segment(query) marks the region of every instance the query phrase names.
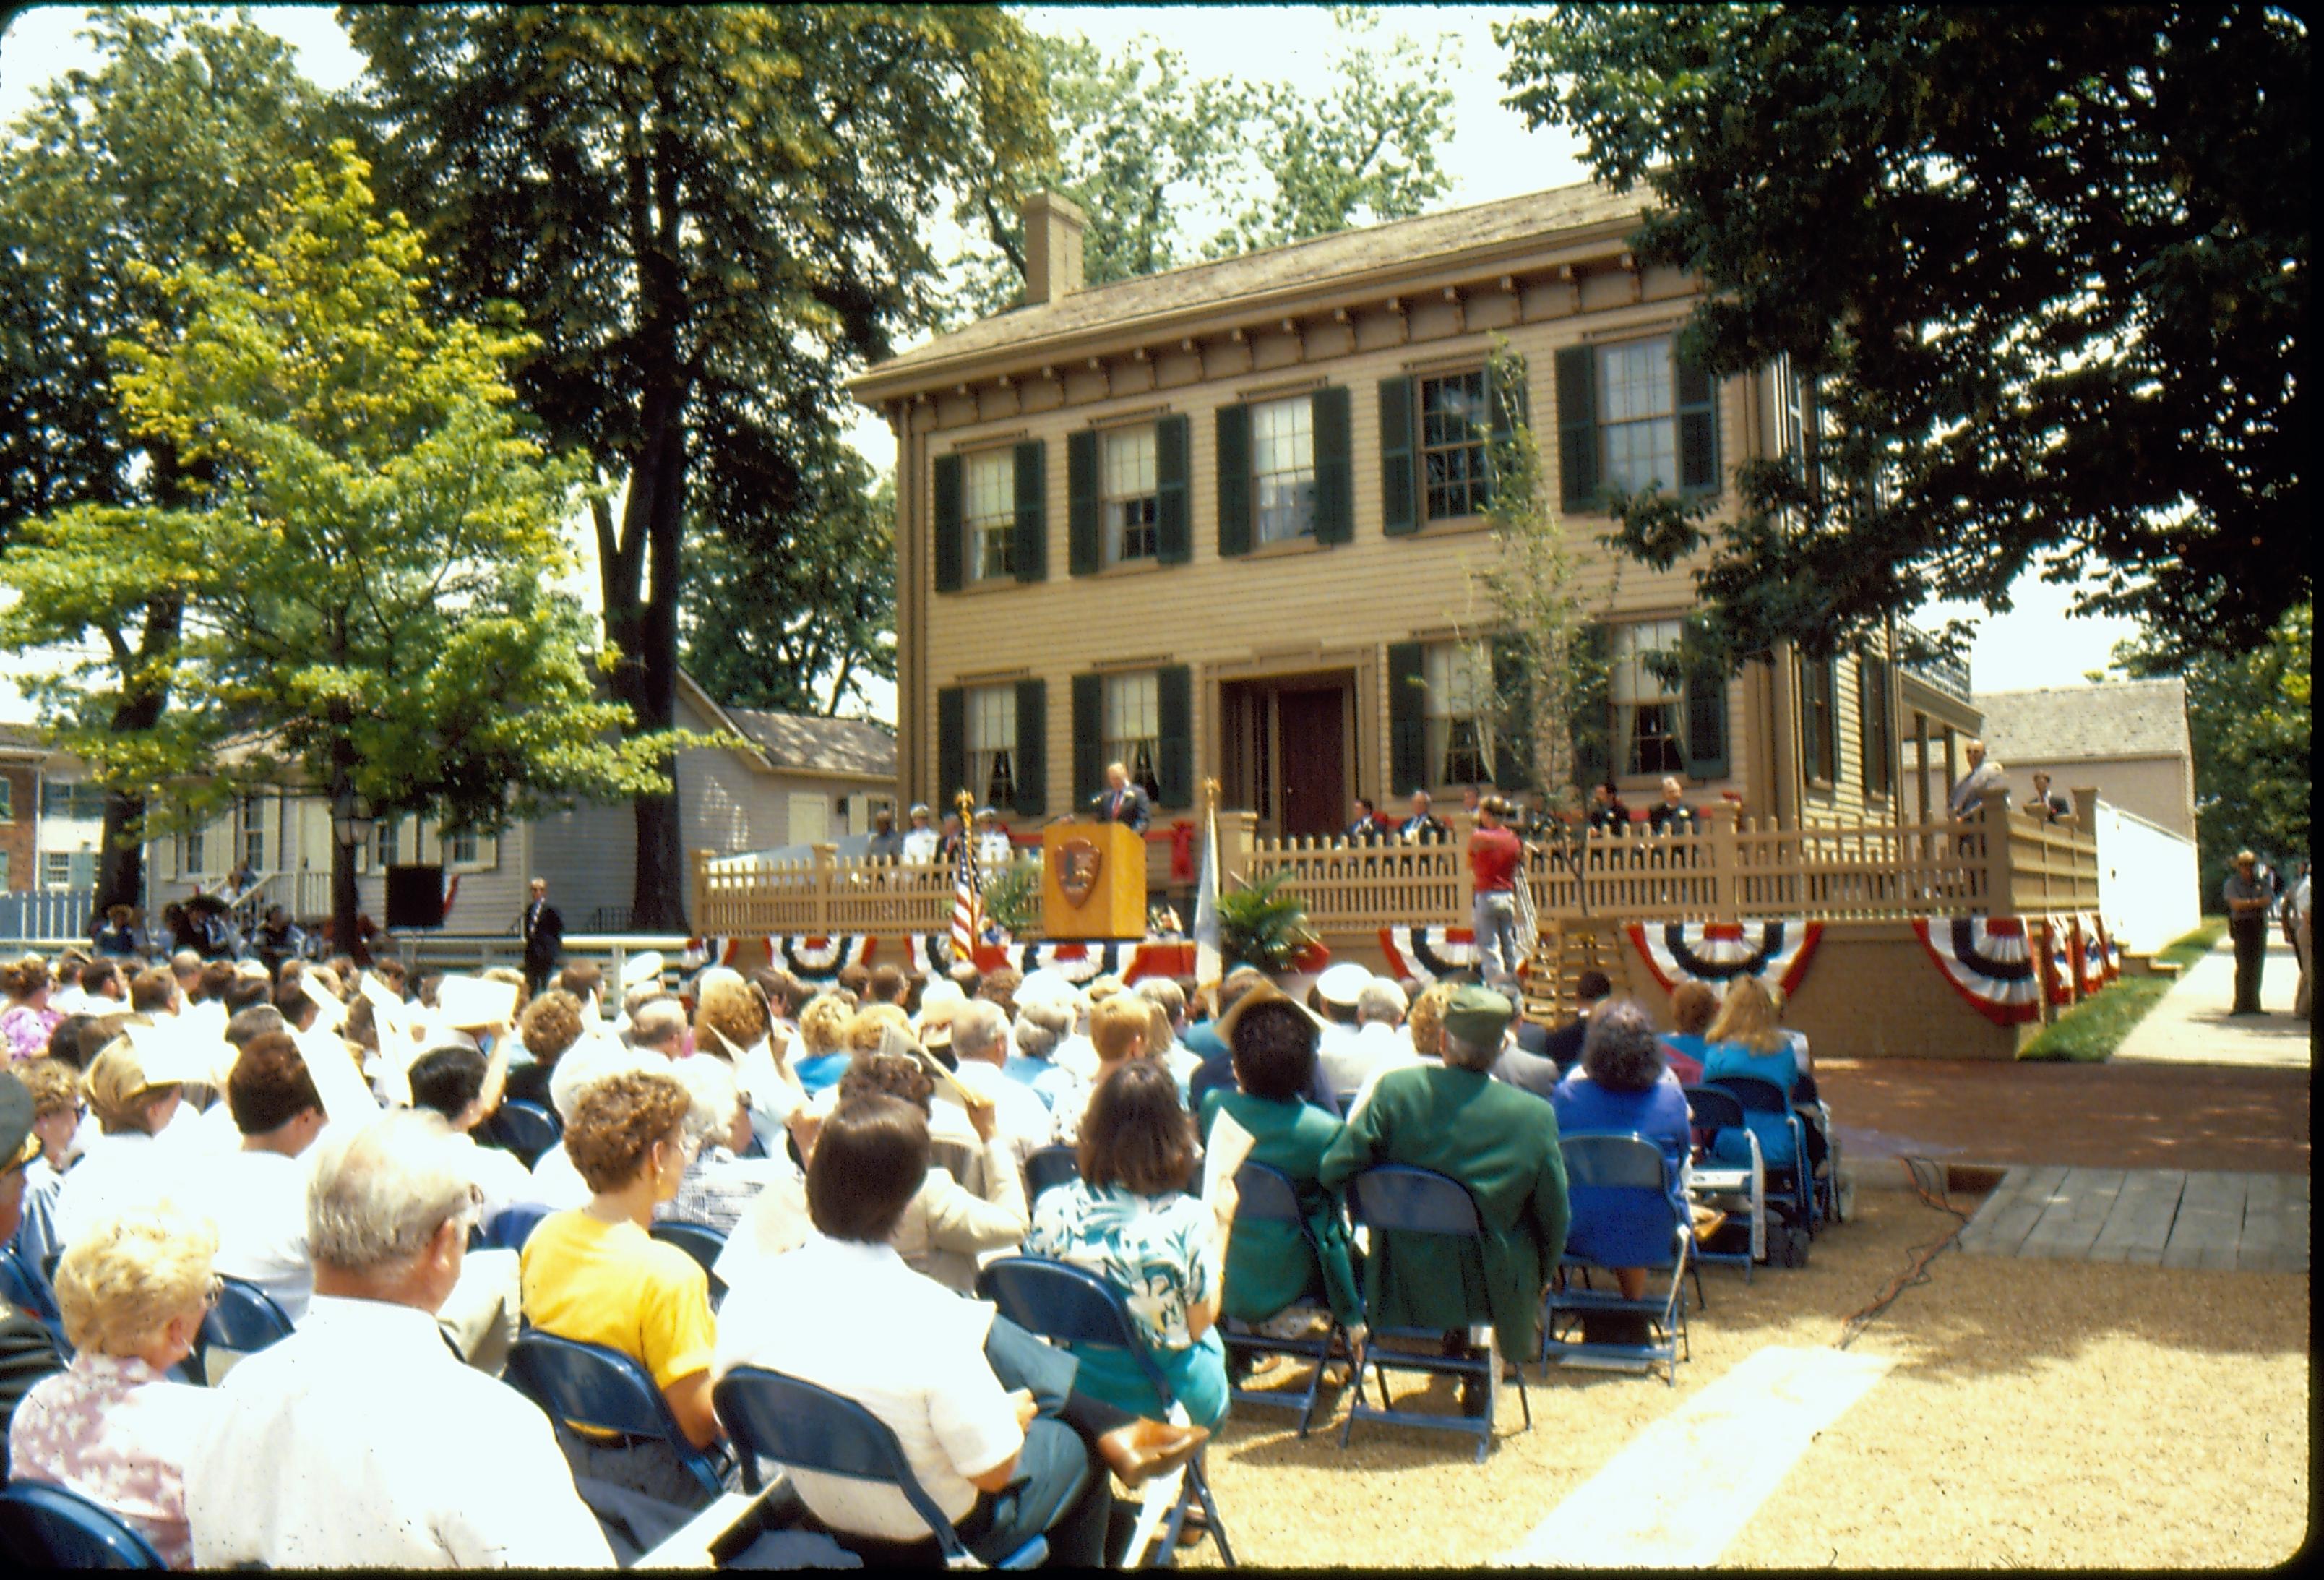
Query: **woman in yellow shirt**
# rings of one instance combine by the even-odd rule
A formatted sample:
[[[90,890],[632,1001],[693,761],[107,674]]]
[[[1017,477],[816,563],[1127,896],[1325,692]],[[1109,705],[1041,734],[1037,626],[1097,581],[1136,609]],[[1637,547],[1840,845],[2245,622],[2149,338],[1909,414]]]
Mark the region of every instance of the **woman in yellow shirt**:
[[[586,1086],[563,1138],[568,1157],[593,1193],[586,1206],[549,1215],[535,1228],[521,1252],[522,1310],[530,1326],[545,1333],[615,1349],[640,1361],[662,1392],[677,1422],[694,1446],[706,1448],[723,1437],[712,1406],[709,1371],[715,1332],[706,1273],[686,1252],[649,1237],[653,1207],[675,1198],[693,1149],[683,1129],[690,1101],[685,1087],[670,1075],[633,1070]],[[558,1422],[557,1433],[576,1475],[595,1477],[688,1508],[705,1507],[711,1499],[667,1443],[623,1443],[588,1435]]]

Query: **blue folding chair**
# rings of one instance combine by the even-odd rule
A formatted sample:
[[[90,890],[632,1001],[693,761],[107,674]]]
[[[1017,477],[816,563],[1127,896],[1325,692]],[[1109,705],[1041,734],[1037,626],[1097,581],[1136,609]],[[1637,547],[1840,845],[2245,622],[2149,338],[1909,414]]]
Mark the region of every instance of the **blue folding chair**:
[[[31,1481],[16,1481],[0,1492],[0,1554],[32,1571],[74,1569],[161,1570],[166,1566],[147,1540],[110,1510],[63,1487]]]
[[[1740,1194],[1748,1200],[1750,1216],[1744,1248],[1735,1252],[1709,1250],[1699,1242],[1692,1253],[1693,1261],[1741,1266],[1747,1285],[1751,1281],[1753,1266],[1761,1251],[1762,1233],[1759,1220],[1765,1206],[1765,1177],[1756,1134],[1748,1128],[1742,1107],[1730,1093],[1708,1086],[1685,1087],[1691,1128],[1706,1140],[1726,1130],[1740,1134],[1749,1145],[1749,1163],[1741,1167],[1741,1190],[1730,1193],[1721,1190],[1718,1194]],[[1708,1170],[1723,1171],[1735,1167],[1704,1163],[1705,1146],[1697,1150],[1695,1162]],[[1699,1302],[1702,1297],[1699,1271],[1694,1275]]]
[[[669,1220],[654,1222],[650,1231],[650,1238],[680,1248],[703,1269],[708,1278],[710,1295],[715,1303],[722,1298],[727,1289],[714,1269],[727,1243],[726,1234],[707,1225]]]
[[[1086,1270],[1048,1258],[1001,1257],[982,1268],[977,1280],[978,1293],[1018,1326],[1053,1343],[1112,1345],[1129,1351],[1167,1412],[1182,1414],[1167,1382],[1147,1347],[1120,1291]],[[1223,1562],[1235,1563],[1227,1530],[1208,1486],[1202,1449],[1186,1465],[1185,1482],[1162,1535],[1162,1552],[1173,1552],[1189,1508],[1198,1499]]]
[[[528,1327],[511,1346],[504,1379],[556,1420],[628,1437],[667,1441],[686,1468],[714,1500],[724,1492],[719,1459],[691,1443],[677,1421],[661,1391],[637,1359],[608,1347],[571,1340]]]
[[[1483,1354],[1452,1354],[1383,1350],[1378,1341],[1386,1336],[1440,1344],[1444,1335],[1437,1329],[1372,1326],[1363,1358],[1378,1379],[1383,1404],[1376,1409],[1367,1403],[1360,1367],[1355,1378],[1356,1395],[1342,1433],[1341,1446],[1344,1448],[1358,1420],[1474,1434],[1478,1439],[1476,1460],[1481,1464],[1489,1451],[1502,1366],[1497,1338],[1489,1328]],[[1370,1256],[1386,1255],[1384,1234],[1417,1234],[1472,1240],[1481,1248],[1484,1234],[1480,1215],[1467,1187],[1446,1175],[1409,1165],[1383,1163],[1360,1172],[1351,1183],[1349,1200],[1352,1217],[1372,1233]],[[1486,1398],[1483,1413],[1451,1418],[1394,1409],[1386,1371],[1393,1369],[1460,1378],[1464,1393],[1480,1390]],[[1514,1372],[1527,1431],[1531,1428],[1530,1403],[1522,1369]]]
[[[484,1143],[497,1146],[516,1155],[529,1169],[561,1139],[561,1124],[553,1112],[535,1103],[518,1099],[504,1100],[484,1125]]]
[[[1064,1146],[1051,1146],[1038,1150],[1027,1158],[1024,1168],[1028,1202],[1036,1202],[1046,1190],[1079,1178],[1076,1149]]]
[[[1671,1198],[1671,1168],[1657,1144],[1638,1135],[1577,1134],[1562,1139],[1571,1216],[1559,1280],[1545,1296],[1539,1360],[1564,1364],[1645,1369],[1664,1365],[1668,1384],[1674,1387],[1675,1365],[1687,1355],[1684,1282],[1693,1238],[1686,1213]],[[1628,1314],[1645,1317],[1660,1335],[1643,1344],[1609,1344],[1564,1336],[1579,1331],[1587,1315]],[[1637,1267],[1670,1275],[1668,1287],[1660,1296],[1636,1299],[1587,1287],[1590,1271]],[[1582,1275],[1585,1288],[1573,1288],[1575,1273]]]
[[[1294,1311],[1321,1311],[1329,1320],[1328,1331],[1320,1338],[1274,1338],[1231,1321],[1222,1323],[1222,1339],[1231,1359],[1263,1354],[1288,1355],[1311,1363],[1305,1392],[1232,1388],[1233,1402],[1299,1410],[1298,1436],[1304,1437],[1310,1429],[1323,1372],[1336,1342],[1345,1346],[1345,1329],[1330,1309],[1302,1301],[1289,1308]],[[1295,1183],[1280,1170],[1262,1163],[1248,1162],[1236,1173],[1238,1201],[1236,1221],[1289,1223],[1296,1224],[1318,1270],[1323,1264],[1322,1251],[1301,1207]]]
[[[1787,1094],[1772,1082],[1748,1076],[1731,1075],[1704,1081],[1704,1086],[1729,1093],[1744,1109],[1747,1127],[1757,1137],[1768,1193],[1801,1235],[1787,1238],[1787,1265],[1805,1263],[1804,1236],[1813,1234],[1819,1220],[1812,1175],[1808,1160],[1805,1123],[1792,1105]],[[1787,1164],[1772,1160],[1774,1155],[1785,1149],[1774,1144],[1779,1136],[1787,1138],[1792,1160]]]
[[[928,1527],[949,1568],[982,1568],[954,1525],[918,1483],[891,1428],[857,1401],[812,1383],[768,1369],[738,1365],[717,1381],[712,1393],[715,1412],[737,1447],[745,1490],[756,1494],[761,1488],[761,1458],[788,1468],[893,1485]],[[1012,1570],[1039,1567],[1049,1556],[1046,1538],[1037,1536],[1002,1559],[997,1567]]]
[[[216,1380],[211,1375],[209,1356],[213,1350],[227,1352],[236,1360],[268,1347],[290,1335],[293,1324],[279,1305],[258,1286],[237,1278],[221,1277],[217,1303],[207,1312],[196,1337],[190,1370],[197,1381],[207,1385],[222,1379],[224,1367]]]
[[[475,1247],[482,1249],[503,1249],[521,1252],[532,1231],[553,1209],[539,1204],[521,1203],[505,1207],[483,1226]]]

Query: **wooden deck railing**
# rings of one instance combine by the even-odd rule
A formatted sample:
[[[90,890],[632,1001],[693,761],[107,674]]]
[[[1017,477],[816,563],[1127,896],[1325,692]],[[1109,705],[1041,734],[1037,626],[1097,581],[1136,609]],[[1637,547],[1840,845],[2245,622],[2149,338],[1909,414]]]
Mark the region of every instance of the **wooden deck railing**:
[[[1536,909],[1542,919],[1877,920],[1935,915],[2004,915],[2094,910],[2098,902],[2094,792],[2077,792],[2078,817],[2052,826],[1994,802],[1973,822],[1783,828],[1771,820],[1715,818],[1703,831],[1674,836],[1591,834],[1535,847],[1528,865]],[[811,863],[774,863],[696,855],[696,931],[713,936],[937,933],[949,928],[953,899],[950,866],[844,864],[825,845]],[[1465,925],[1471,894],[1463,845],[1351,846],[1334,839],[1260,838],[1251,813],[1221,813],[1221,865],[1229,881],[1256,882],[1278,871],[1305,903],[1311,927],[1327,938],[1367,935],[1394,925]]]

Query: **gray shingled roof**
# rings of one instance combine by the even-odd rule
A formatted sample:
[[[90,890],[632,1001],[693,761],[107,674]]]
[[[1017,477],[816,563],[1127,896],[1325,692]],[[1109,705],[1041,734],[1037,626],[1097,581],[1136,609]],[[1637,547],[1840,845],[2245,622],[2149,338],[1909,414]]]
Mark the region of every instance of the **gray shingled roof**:
[[[1595,182],[1583,183],[1366,227],[1073,292],[1050,302],[1018,307],[976,322],[881,363],[867,376],[875,378],[1002,348],[1028,349],[1041,342],[1188,310],[1211,310],[1237,301],[1382,270],[1404,269],[1419,260],[1643,215],[1644,195],[1618,196]]]
[[[741,730],[759,745],[774,767],[806,772],[828,772],[892,776],[896,769],[896,743],[891,734],[878,725],[853,720],[816,717],[729,707],[724,710]]]
[[[1984,716],[1984,737],[1989,750],[2006,768],[2015,762],[2188,755],[2190,750],[2184,680],[2172,679],[2109,682],[2100,685],[1978,693],[1973,700]]]

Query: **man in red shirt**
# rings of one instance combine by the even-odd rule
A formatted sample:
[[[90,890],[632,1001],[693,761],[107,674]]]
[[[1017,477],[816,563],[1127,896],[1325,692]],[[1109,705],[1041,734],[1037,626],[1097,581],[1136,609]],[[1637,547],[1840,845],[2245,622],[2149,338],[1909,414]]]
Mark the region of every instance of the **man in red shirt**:
[[[1526,949],[1517,936],[1515,889],[1523,854],[1518,837],[1503,825],[1509,812],[1508,802],[1497,794],[1484,798],[1479,805],[1477,827],[1470,838],[1469,857],[1473,883],[1472,924],[1480,969],[1489,975],[1499,973],[1515,975]]]

